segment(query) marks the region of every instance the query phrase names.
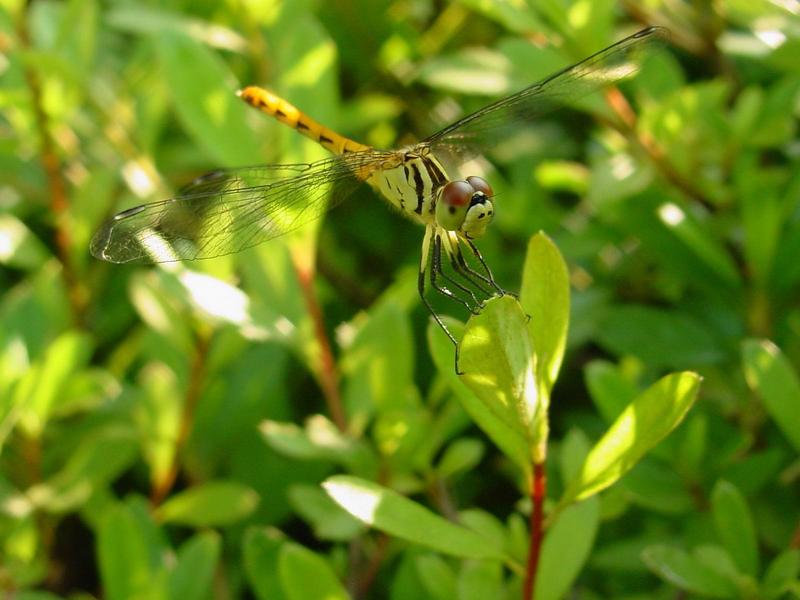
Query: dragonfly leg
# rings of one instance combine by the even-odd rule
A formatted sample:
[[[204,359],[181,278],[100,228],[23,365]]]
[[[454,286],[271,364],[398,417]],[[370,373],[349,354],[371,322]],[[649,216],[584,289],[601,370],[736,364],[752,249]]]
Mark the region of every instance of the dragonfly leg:
[[[438,279],[439,276],[451,281],[442,271],[441,258],[441,239],[438,233],[434,233],[432,255],[430,273],[430,281],[431,285],[436,291],[449,298],[464,305],[473,315],[477,309],[472,307],[467,301],[453,293],[450,289],[443,285],[439,284]]]
[[[482,266],[486,273],[486,281],[501,295],[505,295],[508,293],[501,287],[497,284],[489,267],[476,245],[469,238],[463,238],[475,257],[476,257]]]
[[[431,272],[432,277],[436,276],[440,276],[448,282],[463,292],[469,295],[474,303],[474,307],[467,306],[472,314],[477,314],[477,309],[482,303],[476,296],[474,291],[455,279],[447,275],[442,269],[441,254],[443,244],[444,250],[450,259],[450,263],[454,265],[454,261],[452,249],[447,238],[443,238],[437,233],[434,238],[433,255],[433,268]],[[454,266],[454,272],[459,273],[457,269]],[[461,301],[460,297],[455,299]],[[432,284],[435,285],[432,278]]]
[[[428,261],[430,253],[430,241],[433,231],[433,227],[427,227],[423,240],[420,266],[418,278],[418,292],[423,303],[432,316],[434,320],[444,332],[453,344],[455,348],[455,354],[454,361],[456,374],[464,374],[458,369],[459,355],[459,345],[457,340],[444,323],[439,315],[434,309],[426,297],[425,292],[426,271],[428,267]]]
[[[450,234],[447,240],[449,243],[447,248],[453,270],[466,280],[470,282],[481,293],[488,297],[494,295],[493,291],[485,287],[485,284],[491,285],[491,280],[483,274],[474,270],[469,264],[464,257],[460,247],[459,238],[454,234]]]

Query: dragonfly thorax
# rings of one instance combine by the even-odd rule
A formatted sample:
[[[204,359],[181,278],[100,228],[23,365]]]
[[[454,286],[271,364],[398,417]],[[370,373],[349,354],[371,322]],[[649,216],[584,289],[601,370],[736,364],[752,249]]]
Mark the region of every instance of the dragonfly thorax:
[[[449,231],[457,231],[464,234],[468,238],[473,239],[481,237],[492,220],[494,212],[492,198],[493,194],[490,186],[483,178],[472,176],[465,180],[451,181],[442,187],[439,196],[436,206],[436,221],[439,226]]]

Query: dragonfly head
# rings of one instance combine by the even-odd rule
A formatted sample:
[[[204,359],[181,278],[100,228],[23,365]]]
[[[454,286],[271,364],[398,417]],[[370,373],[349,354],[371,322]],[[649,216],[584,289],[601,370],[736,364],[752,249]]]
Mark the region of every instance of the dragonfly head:
[[[436,220],[438,225],[449,231],[459,231],[469,238],[474,239],[482,236],[493,217],[494,210],[492,200],[493,193],[489,184],[482,177],[470,176],[466,180],[450,181],[442,189],[436,208]]]

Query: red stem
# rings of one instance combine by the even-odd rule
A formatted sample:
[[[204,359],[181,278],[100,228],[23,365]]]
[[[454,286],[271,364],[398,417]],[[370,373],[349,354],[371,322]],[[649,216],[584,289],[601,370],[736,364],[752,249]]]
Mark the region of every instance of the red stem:
[[[336,366],[331,347],[324,325],[324,320],[321,307],[316,297],[313,287],[313,271],[303,267],[293,255],[293,262],[296,274],[302,290],[309,314],[313,320],[315,336],[320,348],[320,362],[318,371],[319,381],[330,414],[332,419],[341,432],[346,430],[346,420],[339,391],[338,377]]]
[[[62,267],[62,274],[74,323],[78,326],[83,325],[85,302],[85,297],[74,268],[70,252],[71,238],[67,223],[69,206],[65,182],[60,161],[50,129],[49,120],[44,108],[42,90],[36,69],[25,62],[24,74],[31,97],[36,126],[40,140],[40,160],[47,180],[50,198],[50,207],[53,213],[55,225],[54,236],[56,252]],[[27,17],[28,6],[20,11],[17,27],[17,33],[21,47],[30,52],[33,48],[28,28]]]
[[[545,466],[542,462],[533,464],[533,472],[531,486],[531,494],[532,508],[529,521],[530,537],[529,552],[523,591],[523,600],[533,600],[533,596],[543,536],[543,509],[546,492],[546,481]]]

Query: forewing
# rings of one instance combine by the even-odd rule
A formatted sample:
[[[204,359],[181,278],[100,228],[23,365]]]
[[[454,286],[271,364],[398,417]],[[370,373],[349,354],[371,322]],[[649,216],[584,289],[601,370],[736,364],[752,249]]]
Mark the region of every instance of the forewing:
[[[650,27],[628,37],[599,52],[540,81],[510,96],[495,102],[467,116],[423,141],[438,155],[447,154],[463,159],[487,151],[531,122],[536,118],[568,102],[576,100],[626,77],[632,76],[639,69],[641,56],[654,44],[663,43],[668,31],[659,27]]]
[[[369,151],[342,155],[312,163],[258,166],[215,171],[199,178],[179,191],[177,196],[168,200],[138,206],[121,212],[105,223],[92,239],[91,252],[95,257],[115,263],[150,263],[211,258],[236,252],[290,232],[317,218],[349,196],[367,177],[392,157],[391,153]]]

